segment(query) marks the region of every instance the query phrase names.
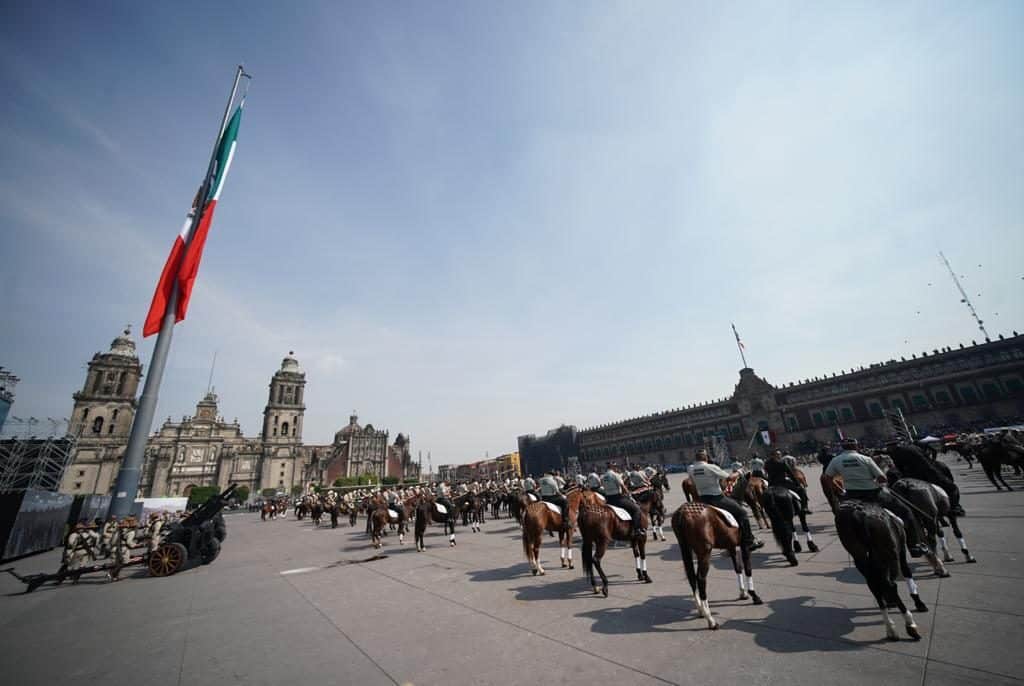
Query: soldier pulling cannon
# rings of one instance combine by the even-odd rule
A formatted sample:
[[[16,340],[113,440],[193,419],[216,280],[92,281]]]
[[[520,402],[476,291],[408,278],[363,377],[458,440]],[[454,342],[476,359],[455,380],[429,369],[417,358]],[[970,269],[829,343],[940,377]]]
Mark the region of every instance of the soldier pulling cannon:
[[[108,580],[117,581],[124,566],[145,565],[151,576],[169,576],[181,570],[192,560],[198,560],[202,564],[209,564],[219,555],[222,543],[226,537],[226,527],[221,511],[237,486],[232,485],[180,519],[174,520],[153,513],[140,541],[138,534],[138,525],[133,516],[118,521],[112,517],[99,532],[96,526],[81,522],[75,525],[67,539],[60,569],[56,573],[46,574],[19,575],[10,568],[4,570],[26,584],[26,593],[30,593],[50,580],[58,584],[69,578],[76,584],[83,574],[106,572]],[[145,552],[135,551],[145,545]]]

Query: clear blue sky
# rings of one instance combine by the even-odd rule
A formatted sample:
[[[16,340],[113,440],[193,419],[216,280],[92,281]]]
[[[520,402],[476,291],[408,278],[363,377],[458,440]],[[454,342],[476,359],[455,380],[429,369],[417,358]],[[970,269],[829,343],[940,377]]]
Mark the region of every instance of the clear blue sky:
[[[220,350],[215,381],[224,415],[256,433],[270,375],[291,349],[308,371],[306,443],[327,443],[353,409],[376,426],[411,433],[414,450],[432,450],[434,462],[459,462],[514,449],[517,435],[571,422],[581,427],[730,394],[740,365],[728,323],[736,321],[755,370],[779,383],[968,340],[976,333],[935,253],[941,248],[953,260],[993,333],[1024,329],[1024,92],[1024,6],[1020,3],[494,3],[38,3],[9,4],[0,31],[0,222],[3,239],[1,363],[24,378],[12,414],[65,417],[84,378],[84,363],[130,321],[138,331],[163,262],[203,171],[235,63],[254,74],[234,166],[222,197],[186,323],[178,325],[157,416],[190,414],[205,388],[211,356]],[[153,338],[139,347],[148,364]]]

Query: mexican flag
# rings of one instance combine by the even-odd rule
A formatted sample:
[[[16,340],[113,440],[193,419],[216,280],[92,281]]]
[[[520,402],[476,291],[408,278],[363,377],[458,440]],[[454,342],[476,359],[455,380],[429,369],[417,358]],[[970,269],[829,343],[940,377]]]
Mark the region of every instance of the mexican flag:
[[[158,333],[175,287],[180,288],[176,309],[176,323],[184,320],[212,219],[215,210],[234,155],[244,101],[243,99],[230,119],[219,140],[214,164],[209,175],[204,181],[181,230],[176,238],[157,285],[143,329],[143,337]],[[199,212],[199,222],[193,221]]]

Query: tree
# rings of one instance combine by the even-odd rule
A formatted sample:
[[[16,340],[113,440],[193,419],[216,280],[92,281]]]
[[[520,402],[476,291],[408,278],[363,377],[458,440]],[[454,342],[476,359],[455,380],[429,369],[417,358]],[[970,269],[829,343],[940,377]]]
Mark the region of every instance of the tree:
[[[302,495],[303,489],[301,485],[294,485],[291,490],[291,495],[296,496]]]
[[[234,498],[239,502],[245,502],[248,500],[250,493],[250,489],[247,485],[242,485],[237,487],[234,493]]]
[[[188,505],[192,507],[201,505],[208,501],[213,496],[219,494],[220,490],[217,486],[195,486],[190,490]]]
[[[261,495],[265,498],[272,498],[276,496],[277,492],[277,488],[265,488],[261,490]]]
[[[399,483],[399,478],[390,476],[385,476],[381,481],[382,484],[389,485],[395,485]]]

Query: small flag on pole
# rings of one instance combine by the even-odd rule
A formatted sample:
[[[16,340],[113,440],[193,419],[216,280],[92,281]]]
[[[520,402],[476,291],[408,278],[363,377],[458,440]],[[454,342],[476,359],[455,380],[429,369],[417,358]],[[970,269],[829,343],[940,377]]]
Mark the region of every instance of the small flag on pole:
[[[741,350],[745,350],[745,346],[742,341],[738,333],[734,324],[732,324],[732,327],[737,344]]]
[[[159,332],[174,286],[180,288],[176,311],[176,323],[184,320],[214,212],[226,179],[236,147],[238,131],[244,102],[243,98],[224,130],[218,143],[216,156],[208,177],[204,179],[182,228],[175,240],[158,282],[143,329],[143,336],[147,337]],[[198,223],[194,221],[197,212],[201,212]]]

